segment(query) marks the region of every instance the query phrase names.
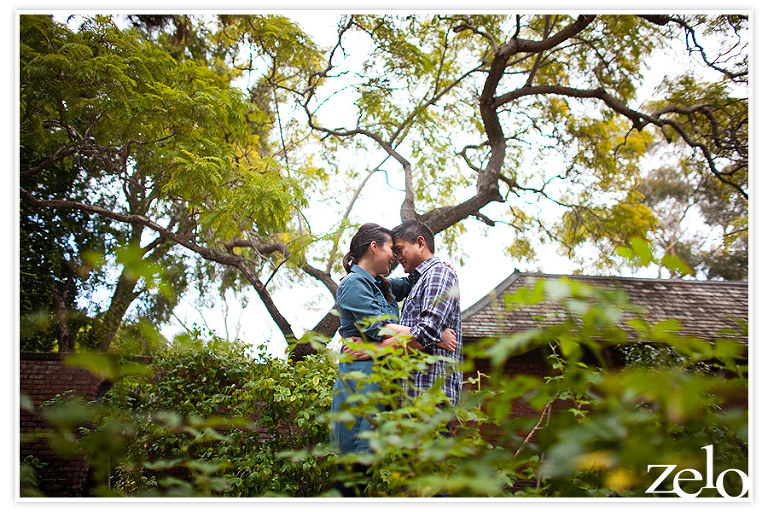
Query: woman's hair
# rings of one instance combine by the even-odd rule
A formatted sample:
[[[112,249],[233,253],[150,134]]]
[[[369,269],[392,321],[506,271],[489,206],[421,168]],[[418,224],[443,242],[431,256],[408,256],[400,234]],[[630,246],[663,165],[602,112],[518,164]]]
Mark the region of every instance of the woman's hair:
[[[342,260],[342,264],[347,272],[351,272],[352,265],[358,263],[367,252],[371,242],[375,242],[379,246],[392,239],[391,231],[375,223],[366,223],[361,226],[351,240],[349,250]],[[387,300],[393,300],[388,280],[380,276],[376,276],[377,280],[382,291]]]

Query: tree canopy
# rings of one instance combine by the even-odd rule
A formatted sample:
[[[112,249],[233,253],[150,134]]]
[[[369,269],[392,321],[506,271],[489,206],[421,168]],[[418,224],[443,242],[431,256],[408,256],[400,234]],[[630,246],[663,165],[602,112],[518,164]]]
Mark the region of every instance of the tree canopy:
[[[487,238],[489,244],[504,244],[514,260],[531,260],[544,245],[553,244],[588,270],[617,271],[615,249],[638,237],[656,241],[661,256],[674,257],[680,274],[697,273],[713,278],[744,279],[747,269],[749,19],[744,15],[409,15],[339,15],[335,42],[323,48],[293,20],[281,15],[94,16],[73,27],[43,15],[20,16],[20,161],[22,326],[23,346],[38,346],[55,334],[60,349],[80,343],[107,350],[123,325],[165,321],[191,281],[219,280],[217,286],[252,287],[287,340],[301,336],[272,297],[275,286],[317,286],[335,296],[342,249],[364,206],[357,202],[379,171],[398,190],[399,205],[376,205],[399,210],[400,220],[421,219],[443,238],[443,247],[455,250],[468,226],[478,222],[502,234]],[[331,336],[339,322],[330,311],[313,330]],[[93,310],[95,289],[110,289],[109,307]],[[695,232],[681,221],[694,218],[701,229]],[[671,58],[675,68],[661,66]]]

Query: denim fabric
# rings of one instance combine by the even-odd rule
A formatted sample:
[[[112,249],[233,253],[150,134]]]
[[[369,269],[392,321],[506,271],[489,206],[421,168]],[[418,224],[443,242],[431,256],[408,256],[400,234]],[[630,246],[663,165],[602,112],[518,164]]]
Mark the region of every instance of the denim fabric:
[[[368,359],[363,361],[345,362],[339,362],[339,375],[336,380],[331,410],[335,413],[342,411],[342,404],[347,403],[350,394],[368,394],[379,389],[378,383],[361,382],[354,378],[344,378],[345,374],[352,372],[360,372],[370,376],[373,372],[373,361]],[[371,424],[365,417],[355,417],[354,422],[348,427],[345,422],[332,422],[330,433],[331,441],[339,453],[362,452],[369,450],[369,440],[359,438],[358,434],[364,431],[373,429]]]
[[[411,283],[407,278],[389,279],[390,287],[395,299],[394,301],[387,301],[376,279],[357,265],[353,265],[351,271],[342,281],[337,292],[337,309],[340,320],[339,334],[344,338],[361,336],[370,341],[380,341],[379,328],[386,323],[396,323],[399,318],[399,309],[396,301],[405,298],[410,291]],[[354,378],[344,378],[345,374],[352,372],[360,372],[370,376],[373,372],[373,360],[339,362],[339,373],[335,384],[331,412],[336,413],[341,411],[342,406],[348,399],[350,394],[367,394],[379,389],[378,383],[363,383]],[[363,452],[369,449],[369,440],[358,438],[358,434],[373,428],[366,418],[356,417],[349,429],[344,422],[332,422],[330,435],[331,441],[340,453]],[[365,319],[385,316],[389,318],[385,320],[380,320],[370,324]]]
[[[344,338],[356,336],[361,336],[370,341],[380,341],[381,337],[378,333],[380,327],[386,323],[396,323],[399,317],[399,311],[397,301],[388,302],[374,277],[357,265],[353,265],[351,272],[342,280],[337,291],[337,310],[339,314],[340,324],[339,333]],[[397,282],[397,286],[393,286],[393,291],[402,293],[410,290],[410,286],[404,287],[401,282]],[[368,319],[385,316],[389,317],[385,320],[379,320],[373,323],[367,322]],[[396,280],[390,280],[391,285]]]

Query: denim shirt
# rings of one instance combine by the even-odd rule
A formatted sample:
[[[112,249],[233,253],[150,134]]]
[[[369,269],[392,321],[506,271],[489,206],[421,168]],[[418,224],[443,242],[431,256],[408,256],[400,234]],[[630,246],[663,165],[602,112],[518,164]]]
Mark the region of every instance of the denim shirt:
[[[411,285],[407,277],[389,279],[391,290],[394,296],[394,301],[387,301],[375,278],[366,271],[357,265],[353,265],[349,274],[343,278],[337,291],[337,308],[340,320],[339,334],[344,338],[355,336],[361,336],[368,340],[375,341],[380,341],[379,329],[386,323],[396,323],[399,319],[399,310],[397,302],[405,298],[410,291]],[[378,318],[372,323],[366,319]]]

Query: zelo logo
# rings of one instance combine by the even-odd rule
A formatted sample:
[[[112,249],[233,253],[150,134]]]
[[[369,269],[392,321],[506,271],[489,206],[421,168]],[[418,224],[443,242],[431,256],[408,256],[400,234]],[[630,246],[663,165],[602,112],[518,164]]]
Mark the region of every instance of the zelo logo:
[[[699,471],[689,468],[684,468],[673,474],[677,465],[647,465],[647,471],[651,474],[651,468],[665,468],[661,474],[645,492],[647,493],[666,494],[674,493],[683,498],[696,498],[703,489],[716,489],[721,497],[740,498],[746,495],[750,488],[750,479],[744,472],[737,469],[727,469],[723,471],[714,479],[713,470],[713,446],[709,445],[702,448],[706,453],[706,473],[703,478]],[[730,472],[740,475],[742,486],[741,493],[737,496],[732,496],[726,491],[724,483],[725,476]],[[681,487],[681,482],[689,482],[691,481],[702,481],[706,483],[695,493],[685,492]],[[660,486],[671,477],[672,490],[658,490]]]

